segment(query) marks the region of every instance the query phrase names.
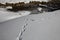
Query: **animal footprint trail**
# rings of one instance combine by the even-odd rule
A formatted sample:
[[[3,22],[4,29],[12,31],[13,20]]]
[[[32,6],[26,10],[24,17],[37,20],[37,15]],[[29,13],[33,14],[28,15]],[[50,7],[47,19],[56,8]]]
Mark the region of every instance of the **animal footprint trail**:
[[[27,18],[25,21],[25,25],[23,26],[21,31],[20,32],[19,36],[18,37],[19,40],[22,40],[23,39],[23,35],[27,28],[27,26],[29,22],[30,19],[30,21],[34,21],[36,20]]]
[[[26,27],[28,24],[28,19],[26,19],[25,23],[26,23],[23,27],[19,35],[19,40],[22,40],[24,38],[22,36],[24,32],[25,32],[27,28]]]

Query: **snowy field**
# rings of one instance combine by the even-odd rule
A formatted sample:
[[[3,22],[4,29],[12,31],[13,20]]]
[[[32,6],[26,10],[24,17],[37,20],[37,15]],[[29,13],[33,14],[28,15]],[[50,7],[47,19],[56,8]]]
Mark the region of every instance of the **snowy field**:
[[[54,12],[48,12],[40,14],[30,15],[27,17],[26,25],[27,23],[26,27],[26,31],[23,33],[22,37],[22,40],[60,40],[60,10],[58,10]]]
[[[9,12],[3,9],[0,9],[0,19],[1,21],[5,21],[3,20],[4,18],[6,19],[6,18],[9,18],[10,17],[12,18],[13,17],[13,18],[15,17],[16,18],[16,17],[21,17],[21,14],[26,16],[26,13],[28,16],[26,17],[25,24],[23,25],[23,27],[26,27],[24,29],[22,28],[22,31],[24,31],[23,34],[21,35],[22,40],[60,40],[60,10],[54,11],[54,12],[44,12],[44,13],[39,13],[39,14],[31,14],[31,15],[28,15],[28,14],[30,14],[30,12],[27,12],[27,11],[23,11],[22,12],[21,11],[17,13],[16,12]],[[12,0],[0,0],[1,4],[2,2],[5,3],[5,2],[18,2],[18,1],[24,1],[24,2],[28,2],[28,0],[19,0],[17,1],[17,0],[14,0],[12,1]],[[31,0],[29,0],[30,2]],[[3,16],[1,16],[2,14]],[[14,13],[12,14],[12,13]],[[45,1],[46,1],[46,0]],[[21,14],[20,13],[21,13]],[[27,14],[28,13],[28,14]],[[4,15],[3,14],[4,14]],[[7,16],[6,15],[7,15]],[[10,19],[9,19],[10,20]],[[24,30],[25,30],[25,31]],[[20,35],[19,36],[20,36]],[[18,39],[17,39],[18,40]]]
[[[39,13],[39,14],[31,14],[31,15],[29,15],[25,18],[26,19],[24,25],[22,26],[22,31],[25,30],[22,34],[20,38],[22,38],[22,40],[60,40],[60,10],[54,11],[54,12],[44,12],[44,13]],[[20,17],[18,13],[17,14],[12,12],[7,12],[5,11],[5,15],[4,12],[0,11],[1,14],[0,14],[0,17],[1,17],[1,15],[3,15],[2,18],[7,18],[8,19],[9,17],[13,17],[14,18],[15,17],[16,18],[17,16]],[[29,12],[21,12],[23,14],[23,13],[29,13]],[[23,27],[26,27],[23,29]],[[20,35],[16,37],[19,37]],[[11,20],[10,18],[9,20]],[[20,12],[19,12],[20,13]],[[13,13],[13,14],[12,13]],[[4,15],[3,14],[4,14]],[[26,14],[25,14],[26,15]],[[7,15],[7,16],[6,16]],[[9,15],[9,16],[8,16]],[[0,18],[1,19],[1,18]],[[2,19],[3,20],[3,19]],[[21,32],[20,32],[21,33]],[[18,40],[18,39],[17,40]]]
[[[28,15],[31,13],[28,11],[24,11],[14,12],[8,11],[4,8],[0,8],[0,23],[6,21],[11,20],[17,18]],[[26,15],[26,13],[27,13],[27,14]]]

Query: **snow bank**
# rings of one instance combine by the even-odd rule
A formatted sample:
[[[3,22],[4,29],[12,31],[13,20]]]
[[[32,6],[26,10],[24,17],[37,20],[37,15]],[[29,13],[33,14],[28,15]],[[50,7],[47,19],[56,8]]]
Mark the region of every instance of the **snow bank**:
[[[2,22],[13,19],[24,16],[31,14],[30,13],[29,11],[25,11],[13,12],[7,11],[6,9],[2,8],[0,8],[0,22]]]

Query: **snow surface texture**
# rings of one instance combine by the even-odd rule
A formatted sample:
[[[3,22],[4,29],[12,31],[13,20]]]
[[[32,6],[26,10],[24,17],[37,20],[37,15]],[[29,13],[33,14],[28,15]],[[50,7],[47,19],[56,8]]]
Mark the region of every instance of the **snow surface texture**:
[[[30,13],[29,11],[25,11],[13,12],[7,11],[6,9],[2,8],[0,8],[0,23],[5,21],[13,19],[24,16],[31,14]],[[27,14],[26,15],[26,13],[27,13]]]
[[[28,19],[27,24],[29,25],[26,26],[26,30],[22,36],[22,40],[60,40],[60,10],[58,10],[54,12],[46,12],[41,14],[31,15],[30,15],[26,18]]]
[[[46,12],[41,14],[29,15],[29,16],[28,15],[26,19],[25,25],[24,24],[20,33],[19,36],[17,37],[17,40],[60,40],[60,10],[54,12]],[[1,3],[5,3],[5,2],[19,2],[20,1],[28,2],[32,0],[18,0],[18,1],[17,0],[0,0]],[[10,18],[12,16],[20,15],[20,14],[15,14],[15,13],[14,14],[9,14],[8,12],[6,12],[5,9],[4,12],[1,12],[1,14],[0,15],[3,15],[3,18],[5,18],[5,17],[8,18],[6,17],[6,14],[8,15],[10,15]],[[10,12],[10,13],[13,13],[13,12]],[[3,13],[6,12],[5,14]],[[35,0],[34,0],[35,1]],[[37,1],[37,0],[36,0]],[[39,0],[40,1],[40,0]],[[33,11],[34,12],[34,11]],[[19,12],[20,13],[20,12]],[[36,13],[37,13],[37,12]],[[3,14],[4,14],[4,15]],[[2,19],[3,20],[3,19]],[[26,30],[25,29],[26,29]],[[25,30],[25,31],[24,31]],[[21,35],[21,36],[20,36]]]
[[[28,16],[27,17],[25,21],[25,24],[23,25],[22,29],[19,35],[17,38],[19,40],[20,39],[20,40],[60,40],[60,10],[54,11],[54,12],[45,12],[45,13],[41,13],[41,14],[35,14],[34,15],[33,14]],[[3,13],[2,11],[1,14],[4,14],[3,17],[4,15],[8,15],[8,13],[6,14]],[[10,17],[11,17],[11,15],[14,16],[16,15],[13,13],[13,14],[10,14]],[[24,30],[26,30],[24,31]],[[14,14],[14,15],[13,15]],[[21,35],[21,36],[20,36]]]

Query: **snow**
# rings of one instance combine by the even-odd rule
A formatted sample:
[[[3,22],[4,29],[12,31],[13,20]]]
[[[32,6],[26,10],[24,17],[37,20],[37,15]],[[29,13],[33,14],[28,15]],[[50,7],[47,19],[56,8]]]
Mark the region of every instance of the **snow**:
[[[53,12],[44,12],[44,13],[39,13],[39,14],[32,14],[32,15],[29,15],[31,12],[28,11],[10,12],[10,11],[7,11],[4,9],[3,8],[0,8],[0,22],[3,22],[8,20],[15,19],[15,18],[22,17],[22,16],[26,16],[27,14],[28,16],[26,17],[25,25],[23,25],[23,27],[25,26],[26,29],[25,32],[24,31],[22,36],[22,40],[60,40],[60,10],[58,10]],[[19,1],[28,2],[31,1],[31,0],[18,0],[18,1],[17,0],[14,0],[12,1],[12,0],[0,0],[1,3],[10,2],[11,3],[11,2],[19,2]],[[37,13],[37,12],[33,12],[37,10],[33,10],[32,13]],[[19,40],[18,37],[20,36],[20,33],[19,36],[17,37],[17,39]],[[41,8],[40,9],[38,8],[38,10],[41,10]],[[21,29],[24,30],[23,28]],[[39,2],[40,0],[38,0]],[[33,0],[32,0],[33,1]],[[34,0],[35,1],[35,0]],[[37,0],[36,0],[37,1]],[[45,0],[46,1],[46,0]]]
[[[23,39],[21,40],[60,40],[60,10],[53,12],[47,12],[40,14],[30,15],[25,19],[29,19],[25,22],[29,25],[26,26],[26,31],[24,32],[22,36],[24,37],[22,37]]]
[[[43,8],[38,8],[39,11],[43,10],[41,9]]]
[[[6,7],[6,9],[13,9],[11,8],[13,7],[10,6]]]
[[[20,17],[28,15],[28,16],[26,17],[25,24],[23,25],[22,30],[20,30],[21,31],[23,30],[24,31],[23,34],[21,35],[22,36],[22,40],[60,40],[60,10],[58,10],[53,12],[44,12],[44,13],[39,13],[39,14],[31,14],[31,15],[29,15],[30,13],[29,11],[10,12],[10,11],[7,11],[4,9],[1,8],[2,10],[0,10],[0,21],[2,22],[2,21],[4,21],[4,20],[7,21],[7,20],[4,19],[8,19],[11,20],[11,19],[14,19]],[[20,33],[19,36],[17,37],[17,40],[19,40],[19,36],[20,36],[21,32]],[[21,16],[21,15],[23,15]],[[27,13],[27,14],[26,14]],[[25,28],[24,28],[25,27]],[[25,31],[24,30],[25,30]]]
[[[39,14],[32,14],[32,15],[29,15],[31,12],[28,11],[10,12],[10,11],[6,11],[6,10],[1,8],[2,10],[0,10],[0,20],[2,23],[3,21],[8,21],[4,19],[12,20],[11,19],[18,18],[19,17],[25,16],[28,15],[26,18],[26,21],[25,22],[26,25],[22,25],[25,26],[26,29],[25,32],[24,31],[22,36],[22,40],[60,40],[60,10],[54,11],[54,12],[44,12],[44,13],[39,13]],[[17,37],[17,40],[20,39]],[[22,29],[24,30],[23,28]],[[38,13],[36,12],[36,13]],[[40,9],[39,9],[40,10]],[[36,10],[35,10],[36,11]],[[33,11],[34,12],[34,11]]]
[[[0,8],[0,22],[8,21],[9,20],[17,18],[24,16],[31,14],[30,13],[29,11],[25,11],[13,12],[7,11],[6,9],[2,8]]]

